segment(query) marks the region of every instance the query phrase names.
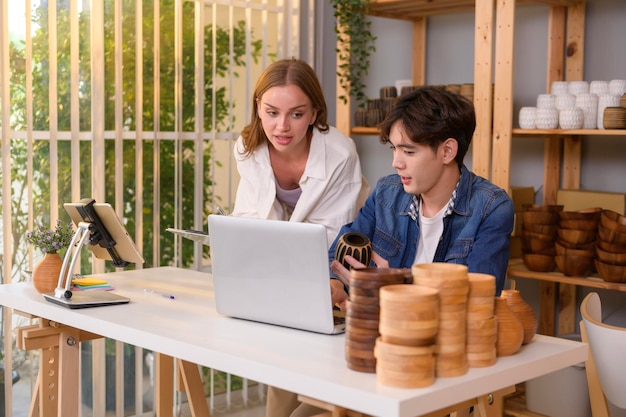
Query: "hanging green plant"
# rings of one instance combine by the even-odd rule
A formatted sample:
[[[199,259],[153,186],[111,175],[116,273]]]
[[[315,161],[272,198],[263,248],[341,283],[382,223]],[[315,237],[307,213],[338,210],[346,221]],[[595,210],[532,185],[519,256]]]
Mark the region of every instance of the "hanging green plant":
[[[369,67],[369,60],[371,53],[375,52],[375,43],[376,37],[371,34],[371,21],[366,18],[371,0],[329,0],[334,9],[334,15],[336,19],[335,31],[337,35],[338,45],[336,49],[338,62],[338,74],[340,86],[355,100],[359,108],[364,108],[368,98],[365,92],[365,85],[363,79],[367,75]],[[339,95],[340,99],[347,104],[347,96]]]

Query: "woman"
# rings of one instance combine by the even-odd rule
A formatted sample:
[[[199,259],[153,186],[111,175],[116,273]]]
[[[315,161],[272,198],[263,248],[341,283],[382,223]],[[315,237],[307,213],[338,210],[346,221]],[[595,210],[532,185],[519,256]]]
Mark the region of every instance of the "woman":
[[[352,221],[369,193],[369,187],[361,172],[360,163],[354,141],[327,124],[327,108],[319,80],[311,67],[305,61],[294,59],[284,59],[271,64],[262,74],[257,82],[254,93],[252,118],[250,124],[244,128],[235,146],[235,156],[240,177],[234,209],[231,215],[322,224],[326,227],[328,243],[332,243],[341,226]],[[323,411],[298,402],[296,394],[269,386],[266,415],[274,417],[303,416],[317,414]]]
[[[369,187],[362,175],[358,156],[353,140],[327,124],[327,109],[321,86],[313,69],[305,61],[294,59],[284,59],[271,64],[262,74],[256,84],[253,100],[252,121],[243,130],[235,146],[235,156],[240,177],[234,208],[232,215],[250,217],[322,224],[326,226],[329,245],[334,240],[341,226],[353,220],[369,191]]]

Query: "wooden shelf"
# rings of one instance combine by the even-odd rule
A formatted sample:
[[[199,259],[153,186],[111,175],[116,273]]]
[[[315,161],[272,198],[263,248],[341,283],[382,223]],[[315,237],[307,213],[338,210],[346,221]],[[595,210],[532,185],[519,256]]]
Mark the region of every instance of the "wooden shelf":
[[[350,131],[352,136],[353,135],[376,135],[376,136],[380,135],[380,131],[378,128],[374,127],[369,127],[355,126],[357,127],[352,127]]]
[[[407,20],[413,20],[424,17],[436,15],[465,12],[475,12],[476,0],[439,0],[435,1],[431,0],[372,0],[370,4],[370,10],[368,14],[375,16]],[[581,0],[518,0],[516,4],[523,5],[536,5],[540,4],[554,6],[569,6],[581,3]]]
[[[585,277],[574,277],[566,276],[559,272],[536,272],[528,269],[520,258],[514,258],[509,261],[508,275],[511,279],[515,277],[532,279],[588,287],[626,292],[626,283],[616,283],[604,281],[596,275]]]
[[[565,130],[561,129],[527,129],[515,128],[511,131],[514,135],[535,136],[545,137],[546,136],[572,136],[576,135],[597,136],[626,136],[626,129],[569,129]]]

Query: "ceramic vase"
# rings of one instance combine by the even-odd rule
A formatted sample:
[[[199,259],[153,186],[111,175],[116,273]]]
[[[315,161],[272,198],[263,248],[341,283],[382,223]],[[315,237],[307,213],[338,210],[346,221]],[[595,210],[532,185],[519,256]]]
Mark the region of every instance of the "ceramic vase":
[[[519,122],[520,128],[525,129],[535,129],[536,125],[535,124],[536,111],[536,107],[527,106],[520,108],[519,117]]]
[[[574,107],[570,108],[566,108],[559,111],[559,125],[561,129],[579,129],[583,126],[584,120],[584,112],[581,108]]]
[[[506,299],[509,307],[517,316],[521,323],[524,331],[524,335],[522,344],[526,344],[530,342],[536,334],[537,324],[537,318],[534,310],[521,296],[519,290],[509,289],[501,291],[501,297]]]
[[[495,297],[495,301],[494,314],[497,319],[497,331],[496,352],[497,356],[509,356],[515,354],[520,348],[523,342],[524,336],[524,331],[522,323],[517,316],[511,309],[506,298],[500,297]]]
[[[344,261],[344,257],[347,255],[351,256],[368,267],[371,261],[372,252],[372,248],[370,240],[366,235],[356,232],[347,232],[338,239],[335,250],[335,258],[343,264],[347,269],[351,269],[351,267],[348,263]]]
[[[57,286],[59,276],[62,266],[62,259],[58,253],[46,253],[43,258],[34,268],[32,274],[32,278],[33,286],[41,293],[53,292]]]

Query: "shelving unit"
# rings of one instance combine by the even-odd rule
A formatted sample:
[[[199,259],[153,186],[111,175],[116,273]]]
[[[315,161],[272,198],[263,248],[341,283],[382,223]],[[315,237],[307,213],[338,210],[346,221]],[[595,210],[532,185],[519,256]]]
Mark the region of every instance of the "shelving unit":
[[[412,40],[412,81],[414,85],[425,85],[426,37],[426,23],[429,16],[473,11],[475,15],[474,64],[474,102],[477,120],[477,126],[472,142],[472,166],[474,172],[486,178],[497,177],[496,183],[508,189],[508,169],[510,159],[510,133],[500,141],[501,133],[492,136],[492,129],[498,121],[503,132],[512,128],[512,68],[514,12],[516,6],[541,4],[550,6],[556,10],[562,10],[580,5],[581,0],[525,0],[501,1],[484,0],[371,0],[369,15],[413,22]],[[351,136],[376,135],[380,132],[375,128],[351,127],[351,102],[338,99],[336,107],[336,124],[339,130]],[[497,105],[508,102],[510,109],[502,112],[494,111],[494,96],[499,91]],[[506,169],[496,164],[492,167],[493,155],[497,148],[499,156],[508,153],[502,162]],[[496,51],[496,79],[495,88],[492,80],[494,47]],[[498,25],[495,29],[498,42],[494,45],[494,19],[496,11]],[[337,82],[337,97],[348,96]],[[563,47],[560,52],[555,50],[554,56],[563,57]],[[581,69],[583,59],[579,60]],[[501,143],[507,144],[503,149]]]
[[[492,181],[504,189],[510,189],[511,145],[515,138],[544,140],[543,204],[556,204],[558,188],[580,189],[582,136],[626,136],[625,130],[591,130],[587,129],[565,130],[527,130],[513,127],[513,68],[515,11],[518,6],[539,4],[548,6],[549,22],[547,43],[548,49],[546,92],[553,81],[563,80],[572,81],[583,80],[586,1],[590,0],[391,0],[372,0],[370,15],[413,21],[413,71],[412,80],[415,85],[424,85],[426,52],[425,48],[426,20],[429,16],[450,13],[475,11],[474,103],[477,117],[477,128],[473,139],[472,164],[474,172]],[[558,272],[544,273],[529,271],[520,259],[511,259],[508,276],[540,280],[540,292],[539,333],[555,335],[574,332],[577,306],[576,299],[576,287],[581,286],[626,292],[626,284],[608,283],[597,277],[567,277]],[[350,129],[350,104],[337,101],[337,123],[344,132],[353,136],[379,134],[376,128],[356,127]],[[508,414],[516,416],[536,416],[519,406],[515,411]]]
[[[486,178],[490,177],[491,161],[492,91],[492,66],[494,6],[494,0],[371,0],[369,15],[411,21],[413,25],[412,38],[412,85],[425,85],[426,35],[426,25],[428,16],[471,11],[475,11],[475,53],[474,76],[474,101],[477,119],[477,126],[473,139],[473,171]],[[376,135],[380,132],[375,128],[351,127],[351,109],[350,102],[337,99],[336,127],[340,130],[350,136]],[[348,96],[337,81],[337,97]],[[570,2],[567,0],[547,0],[556,3]]]
[[[581,129],[573,130],[529,130],[513,128],[513,42],[515,1],[497,0],[496,51],[494,106],[493,151],[492,155],[493,167],[491,180],[504,189],[508,189],[510,185],[511,143],[514,136],[529,138],[539,138],[544,140],[543,204],[556,204],[558,188],[580,189],[582,136],[626,136],[626,130]],[[583,80],[585,17],[586,0],[563,3],[550,3],[549,11],[547,77],[546,92],[553,81],[574,81]],[[536,279],[540,280],[540,298],[539,333],[553,335],[572,333],[576,326],[575,318],[578,306],[576,299],[576,286],[583,286],[621,291],[625,290],[626,286],[604,282],[598,278],[581,278],[566,277],[560,273],[536,273],[527,270],[520,259],[512,259],[508,276]]]

